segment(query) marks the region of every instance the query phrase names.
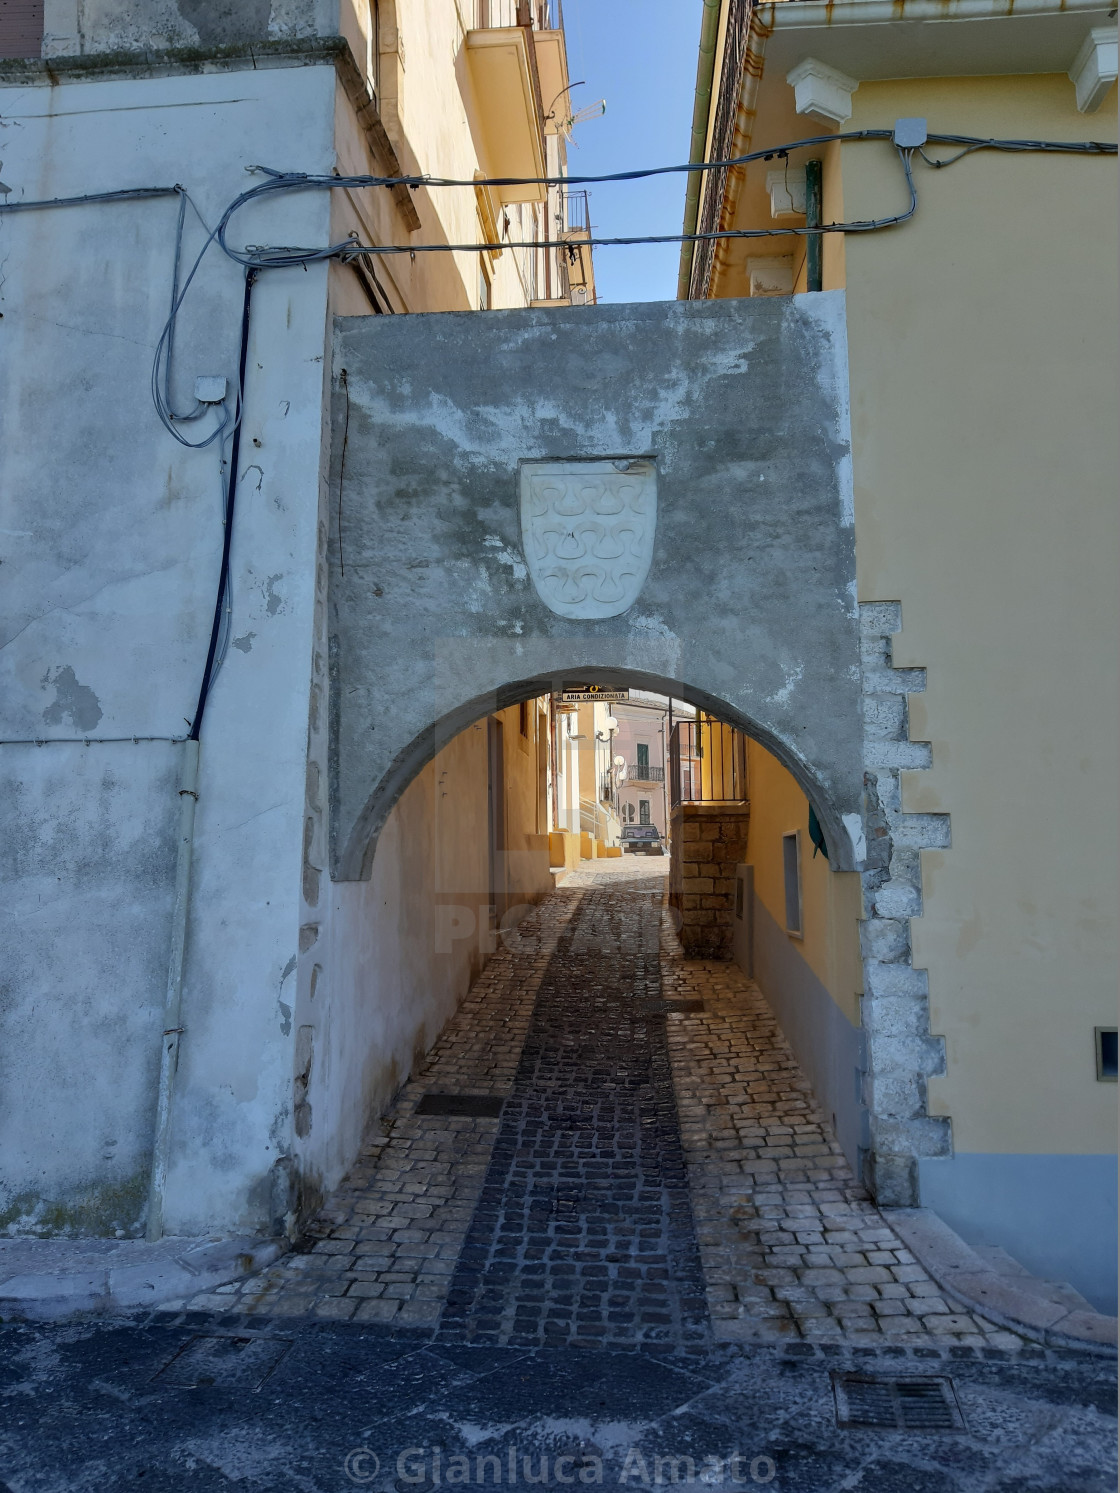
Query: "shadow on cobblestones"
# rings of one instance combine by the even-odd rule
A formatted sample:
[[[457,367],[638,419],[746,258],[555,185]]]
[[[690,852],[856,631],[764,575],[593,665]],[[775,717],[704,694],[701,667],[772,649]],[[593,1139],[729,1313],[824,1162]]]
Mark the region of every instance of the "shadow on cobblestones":
[[[666,906],[663,863],[590,862],[506,935],[455,1016],[368,1142],[351,1174],[308,1229],[307,1246],[259,1274],[179,1305],[289,1319],[305,1317],[439,1329],[444,1341],[540,1345],[698,1347],[710,1339],[759,1343],[810,1339],[869,1346],[894,1343],[1019,1350],[1023,1340],[946,1300],[857,1182],[759,988],[732,963],[684,959]],[[425,1096],[487,1096],[502,1103],[501,1118],[417,1108]]]

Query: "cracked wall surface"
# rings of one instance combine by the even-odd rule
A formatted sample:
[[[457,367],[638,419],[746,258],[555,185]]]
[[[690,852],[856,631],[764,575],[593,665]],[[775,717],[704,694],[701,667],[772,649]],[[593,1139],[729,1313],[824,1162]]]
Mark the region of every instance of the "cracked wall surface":
[[[840,863],[851,868],[855,852],[844,815],[859,817],[863,762],[848,432],[843,293],[838,292],[790,301],[673,302],[469,315],[337,318],[332,429],[332,700],[332,874],[343,880],[367,874],[374,838],[397,797],[438,744],[487,709],[545,691],[588,669],[688,699],[749,731],[785,763],[815,804]],[[650,570],[636,602],[621,615],[584,621],[558,615],[538,596],[525,564],[519,505],[519,463],[637,458],[657,463],[657,519]]]

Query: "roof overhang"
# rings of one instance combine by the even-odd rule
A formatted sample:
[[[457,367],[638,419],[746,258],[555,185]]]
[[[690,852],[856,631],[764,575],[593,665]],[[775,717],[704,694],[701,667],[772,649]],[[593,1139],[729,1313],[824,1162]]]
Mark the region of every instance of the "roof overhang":
[[[809,56],[859,81],[905,78],[1066,72],[1073,66],[1091,28],[1114,24],[1112,7],[1101,0],[774,0],[757,8],[754,22],[766,34],[766,71],[785,73]]]

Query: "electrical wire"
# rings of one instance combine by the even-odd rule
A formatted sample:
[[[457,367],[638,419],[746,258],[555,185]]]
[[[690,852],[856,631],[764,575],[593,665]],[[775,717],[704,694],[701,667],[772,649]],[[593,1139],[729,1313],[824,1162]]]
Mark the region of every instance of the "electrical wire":
[[[193,450],[232,440],[225,489],[222,556],[208,651],[189,739],[198,739],[210,692],[228,648],[231,626],[230,563],[247,358],[252,287],[257,274],[269,268],[304,267],[317,262],[425,252],[472,252],[505,248],[574,250],[571,239],[550,239],[461,244],[363,245],[351,237],[339,244],[317,247],[248,245],[240,251],[227,242],[231,222],[241,208],[264,197],[296,191],[405,186],[409,188],[533,185],[567,187],[639,180],[668,174],[716,171],[746,165],[759,160],[788,159],[790,153],[817,145],[866,140],[893,140],[894,131],[876,129],[815,136],[722,160],[571,177],[494,177],[469,180],[428,176],[315,176],[256,166],[268,179],[238,195],[226,208],[216,227],[210,230],[183,186],[135,188],[27,201],[0,200],[0,214],[146,199],[174,195],[179,199],[169,314],[160,335],[152,365],[151,392],[158,417],[177,442]],[[202,441],[192,441],[175,427],[198,419],[214,407],[197,400],[193,409],[177,413],[171,396],[171,373],[177,317],[208,251],[216,241],[224,254],[245,268],[238,375],[232,416],[223,403],[219,423]],[[903,212],[875,219],[801,227],[721,230],[688,234],[625,236],[579,240],[577,244],[597,247],[872,232],[902,224],[916,215],[918,200],[912,169],[913,149],[896,146],[911,200]],[[990,139],[932,132],[925,143],[963,146],[957,154],[945,159],[930,158],[920,146],[917,154],[932,169],[942,169],[979,150],[1116,156],[1117,146],[1109,142]],[[188,203],[208,233],[180,286],[186,208]]]
[[[178,314],[191,284],[216,236],[216,230],[209,228],[196,205],[185,190],[179,186],[180,202],[176,233],[170,309],[157,343],[151,371],[151,394],[159,420],[178,443],[191,449],[203,449],[221,440],[229,425],[240,420],[240,404],[236,405],[232,418],[222,401],[220,423],[205,437],[197,442],[178,431],[177,424],[196,420],[217,407],[196,400],[194,410],[176,414],[172,405],[170,382],[174,340]],[[186,207],[188,202],[208,234],[181,288],[179,284]]]
[[[239,417],[233,428],[228,474],[221,561],[210,637],[200,690],[188,738],[199,741],[202,723],[208,701],[221,661],[219,657],[224,617],[229,608],[230,566],[242,424]],[[237,403],[239,412],[243,409],[249,338],[252,289],[258,271],[250,266],[245,273],[238,372]]]
[[[33,200],[0,201],[0,213],[11,213],[52,208],[124,201],[174,195],[178,195],[183,189],[177,185],[169,187],[149,187],[125,189],[82,195]]]

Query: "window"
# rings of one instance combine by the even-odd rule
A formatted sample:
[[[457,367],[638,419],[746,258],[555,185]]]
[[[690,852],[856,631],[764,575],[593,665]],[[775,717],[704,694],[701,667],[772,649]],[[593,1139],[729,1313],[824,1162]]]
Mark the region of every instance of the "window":
[[[802,916],[800,837],[799,830],[782,837],[783,876],[784,880],[786,925],[786,932],[796,937],[803,937]]]
[[[648,777],[649,763],[649,747],[648,743],[639,742],[636,746],[637,760],[637,767],[639,776]]]
[[[369,17],[367,49],[367,76],[370,92],[380,108],[380,31],[379,0],[369,0]]]
[[[478,310],[483,311],[491,309],[492,300],[491,281],[480,255],[479,276],[479,291]]]
[[[651,823],[650,814],[650,801],[643,799],[639,801],[639,822],[644,825],[648,825]]]
[[[529,714],[530,706],[530,702],[526,701],[522,701],[519,706],[519,732],[522,737],[528,738],[530,733],[530,718]]]
[[[1118,1072],[1118,1043],[1117,1028],[1097,1027],[1095,1031],[1097,1080],[1107,1082],[1117,1082]]]

